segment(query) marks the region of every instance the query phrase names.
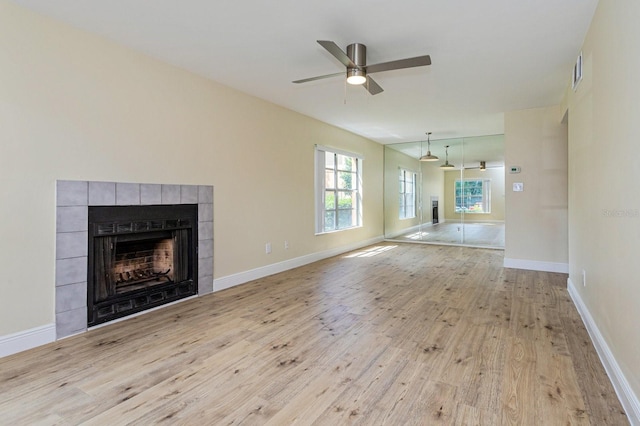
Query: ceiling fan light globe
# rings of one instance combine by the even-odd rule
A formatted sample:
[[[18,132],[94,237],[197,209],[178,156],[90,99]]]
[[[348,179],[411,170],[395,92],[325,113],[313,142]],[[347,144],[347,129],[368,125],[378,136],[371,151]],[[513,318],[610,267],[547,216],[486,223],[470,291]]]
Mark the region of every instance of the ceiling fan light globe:
[[[350,84],[355,85],[361,85],[365,83],[366,81],[366,77],[362,76],[351,76],[347,78],[347,82]]]
[[[347,83],[354,85],[361,85],[365,83],[366,81],[366,75],[364,71],[356,69],[349,69],[347,72]]]

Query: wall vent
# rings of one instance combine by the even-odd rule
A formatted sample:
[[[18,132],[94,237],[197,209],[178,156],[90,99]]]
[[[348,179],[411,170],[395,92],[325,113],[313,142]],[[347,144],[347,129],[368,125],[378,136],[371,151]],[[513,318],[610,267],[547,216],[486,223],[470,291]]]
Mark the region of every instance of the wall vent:
[[[582,79],[583,63],[583,55],[581,51],[580,53],[573,68],[572,83],[572,87],[574,91],[576,91],[579,84]]]

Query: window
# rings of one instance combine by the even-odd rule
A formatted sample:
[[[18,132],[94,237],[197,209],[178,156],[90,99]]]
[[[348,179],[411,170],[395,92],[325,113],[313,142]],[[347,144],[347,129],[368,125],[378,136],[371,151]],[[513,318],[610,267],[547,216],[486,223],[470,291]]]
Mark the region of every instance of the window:
[[[491,202],[490,193],[491,183],[490,179],[466,179],[462,180],[456,180],[455,185],[455,213],[491,213]]]
[[[362,226],[362,157],[352,153],[337,150],[316,145],[316,233],[324,233]]]
[[[416,218],[416,193],[415,189],[416,185],[416,174],[417,173],[400,168],[399,171],[399,218],[401,219]]]

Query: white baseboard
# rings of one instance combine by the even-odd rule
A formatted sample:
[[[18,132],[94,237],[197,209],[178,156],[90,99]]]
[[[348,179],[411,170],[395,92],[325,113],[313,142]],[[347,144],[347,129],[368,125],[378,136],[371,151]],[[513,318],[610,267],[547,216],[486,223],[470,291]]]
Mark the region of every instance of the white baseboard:
[[[401,236],[418,232],[421,228],[421,225],[417,225],[398,231],[388,234],[385,237],[388,239],[392,239]],[[429,225],[432,223],[430,222],[428,223],[422,225]]]
[[[538,261],[519,259],[505,258],[504,259],[504,264],[503,264],[505,268],[511,268],[549,272],[564,273],[569,273],[569,267],[568,263],[558,263],[554,262]]]
[[[591,339],[608,376],[625,411],[628,419],[632,426],[640,426],[640,400],[634,393],[611,351],[606,341],[600,332],[594,320],[570,278],[567,279],[567,289],[581,317]]]
[[[372,239],[325,251],[311,254],[291,259],[281,262],[223,277],[214,279],[214,292],[233,287],[244,283],[288,270],[321,260],[357,249],[382,242],[385,239],[381,236]]]
[[[4,357],[42,345],[56,341],[56,331],[54,323],[42,326],[4,336],[0,336],[0,357]]]

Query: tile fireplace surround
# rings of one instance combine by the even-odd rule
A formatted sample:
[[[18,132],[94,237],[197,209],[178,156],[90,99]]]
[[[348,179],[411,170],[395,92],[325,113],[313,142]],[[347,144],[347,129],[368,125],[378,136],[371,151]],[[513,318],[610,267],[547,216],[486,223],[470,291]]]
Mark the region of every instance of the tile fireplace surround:
[[[55,283],[56,337],[60,338],[87,331],[87,268],[88,228],[88,206],[145,205],[190,204],[198,204],[198,295],[213,292],[213,186],[124,183],[58,180],[56,187],[56,252]]]

